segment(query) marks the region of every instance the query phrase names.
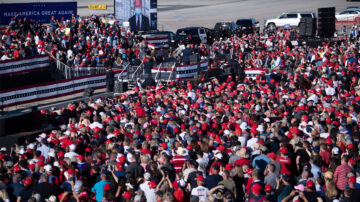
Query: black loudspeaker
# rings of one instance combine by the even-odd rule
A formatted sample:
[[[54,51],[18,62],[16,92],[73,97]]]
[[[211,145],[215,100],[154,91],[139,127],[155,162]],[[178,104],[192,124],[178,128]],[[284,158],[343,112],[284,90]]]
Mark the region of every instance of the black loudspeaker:
[[[304,22],[304,18],[301,18],[299,25],[298,29],[299,27],[299,35],[301,36],[305,36],[306,35],[305,31],[306,33],[306,23]]]
[[[128,84],[127,82],[123,82],[115,81],[114,89],[114,93],[122,93],[128,91]]]
[[[333,36],[335,32],[335,7],[329,7],[325,8],[319,8],[318,11],[318,36],[326,38],[334,37]]]
[[[300,19],[299,28],[299,35],[301,36],[310,37],[314,36],[316,28],[316,20],[313,18],[302,18]]]
[[[290,41],[293,41],[297,39],[297,35],[296,31],[291,31],[290,34]]]
[[[92,88],[88,88],[86,89],[85,90],[83,96],[84,97],[91,97],[93,95],[94,91],[94,89]]]

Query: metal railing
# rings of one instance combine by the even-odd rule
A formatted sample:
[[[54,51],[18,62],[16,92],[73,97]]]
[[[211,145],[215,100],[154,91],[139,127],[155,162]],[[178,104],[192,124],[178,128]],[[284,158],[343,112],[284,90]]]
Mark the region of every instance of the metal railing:
[[[168,85],[172,77],[174,70],[174,69],[176,66],[176,64],[174,64],[171,69],[171,72],[168,78],[167,83]],[[176,79],[175,77],[173,80]]]
[[[138,65],[136,69],[133,73],[131,79],[131,81],[134,81],[135,76],[140,76],[141,78],[141,73],[138,73],[139,70],[143,68],[141,68],[143,65],[143,61],[139,66]]]
[[[126,71],[126,75],[128,79],[129,77],[129,72],[128,71],[130,64],[129,62],[121,71],[119,75],[118,74],[118,78],[117,78],[119,82],[123,82],[124,78],[123,73],[124,75],[125,70]]]

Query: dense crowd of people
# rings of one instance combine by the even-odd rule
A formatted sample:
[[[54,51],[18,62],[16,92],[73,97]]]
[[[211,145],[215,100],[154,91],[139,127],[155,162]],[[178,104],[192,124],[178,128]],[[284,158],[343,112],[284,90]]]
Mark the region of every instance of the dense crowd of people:
[[[27,138],[24,144],[0,149],[0,198],[4,201],[138,201],[263,201],[276,202],[299,201],[304,202],[321,201],[330,202],[341,201],[345,202],[358,201],[360,196],[359,131],[360,116],[359,59],[359,43],[355,37],[336,43],[324,43],[315,48],[302,44],[295,45],[290,42],[290,31],[279,30],[269,34],[253,34],[214,40],[210,45],[187,45],[183,51],[182,62],[188,62],[188,50],[210,59],[210,68],[221,68],[234,63],[234,74],[223,81],[217,79],[173,82],[165,85],[144,88],[140,86],[119,96],[104,97],[86,102],[70,103],[66,108],[41,110],[41,115],[45,125],[55,126],[57,130],[41,134],[35,139]],[[45,30],[40,24],[24,21],[14,21],[7,30],[2,33],[1,50],[2,58],[25,57],[45,53],[44,49],[49,45],[51,54],[69,64],[69,58],[72,54],[74,64],[90,64],[104,54],[108,57],[104,62],[112,66],[118,59],[136,58],[143,53],[148,56],[146,47],[129,31],[116,26],[116,21],[108,21],[104,18],[73,19],[68,21],[53,20]],[[236,68],[266,68],[267,71],[252,78],[246,78]]]

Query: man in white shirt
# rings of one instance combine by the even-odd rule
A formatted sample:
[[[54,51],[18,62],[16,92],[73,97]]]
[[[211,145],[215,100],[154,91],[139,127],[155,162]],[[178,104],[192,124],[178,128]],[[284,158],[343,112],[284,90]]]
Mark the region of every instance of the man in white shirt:
[[[144,192],[145,196],[145,197],[147,200],[148,201],[156,201],[155,189],[151,189],[149,183],[150,183],[150,179],[151,177],[150,173],[146,172],[145,174],[144,172],[144,179],[145,181],[141,184],[140,185],[140,189]]]
[[[94,117],[94,122],[92,124],[91,123],[89,127],[93,130],[94,128],[98,127],[99,129],[103,129],[104,128],[102,124],[98,121],[100,121],[100,118],[97,116]]]
[[[46,157],[44,158],[46,159],[48,158],[48,154],[50,150],[50,149],[47,145],[47,141],[44,137],[41,141],[41,146],[37,148],[37,151],[40,151],[42,156]]]
[[[72,161],[74,157],[78,156],[78,154],[74,151],[76,150],[76,146],[73,144],[69,146],[70,152],[65,153],[64,157],[67,158],[68,158]]]
[[[192,189],[191,194],[193,196],[197,196],[199,198],[199,202],[207,202],[207,199],[209,195],[209,189],[203,186],[204,177],[201,175],[200,175],[195,179],[197,180],[197,184],[198,186]]]

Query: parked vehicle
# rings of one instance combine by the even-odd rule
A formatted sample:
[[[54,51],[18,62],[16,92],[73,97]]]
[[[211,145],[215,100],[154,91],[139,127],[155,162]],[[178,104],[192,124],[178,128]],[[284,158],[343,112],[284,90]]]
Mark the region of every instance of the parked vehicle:
[[[257,21],[253,18],[241,18],[236,21],[237,29],[241,32],[247,34],[253,33],[255,32],[259,33],[260,31],[260,26],[258,21]]]
[[[214,27],[214,30],[219,33],[217,34],[222,37],[228,37],[232,35],[236,30],[237,28],[236,23],[232,22],[217,22]]]
[[[185,41],[185,37],[180,35],[176,35],[174,32],[168,31],[150,31],[146,32],[149,34],[164,35],[168,35],[169,39],[169,45],[173,47],[176,47],[180,42],[184,42]]]
[[[295,27],[299,25],[300,21],[300,19],[306,17],[310,18],[314,18],[316,17],[315,13],[311,12],[286,12],[275,18],[272,18],[266,19],[264,23],[265,27],[265,28],[272,29],[276,28],[277,27],[282,27],[286,26]]]
[[[177,30],[176,35],[184,36],[186,41],[187,39],[189,43],[198,44],[202,43],[205,44],[207,43],[207,35],[204,27],[187,27],[185,28],[181,28]]]
[[[347,10],[360,10],[360,6],[350,6],[345,9]]]
[[[360,11],[354,10],[346,10],[335,14],[336,20],[340,21],[353,20],[355,18],[360,16]]]

